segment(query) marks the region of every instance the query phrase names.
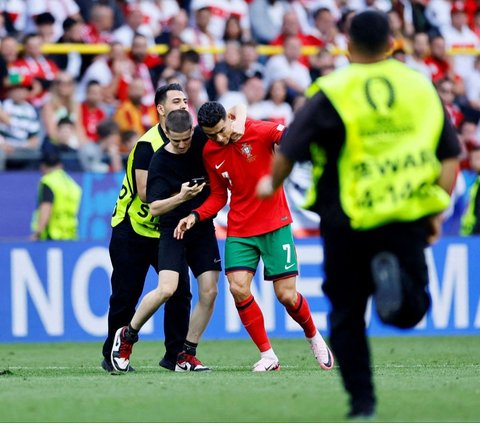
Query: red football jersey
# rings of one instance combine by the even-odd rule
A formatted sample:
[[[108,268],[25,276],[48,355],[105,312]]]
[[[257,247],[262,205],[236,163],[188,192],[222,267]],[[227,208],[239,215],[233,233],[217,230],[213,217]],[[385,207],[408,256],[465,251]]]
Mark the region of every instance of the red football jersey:
[[[278,189],[272,198],[265,200],[261,200],[256,197],[256,187],[259,179],[270,172],[274,149],[274,145],[279,142],[285,129],[285,125],[274,123],[247,119],[245,126],[245,134],[237,142],[222,146],[210,140],[206,143],[203,154],[204,160],[210,181],[211,194],[203,204],[196,211],[202,220],[215,215],[227,202],[229,189],[231,194],[227,228],[227,236],[248,237],[268,233],[291,223],[292,219],[283,188]]]

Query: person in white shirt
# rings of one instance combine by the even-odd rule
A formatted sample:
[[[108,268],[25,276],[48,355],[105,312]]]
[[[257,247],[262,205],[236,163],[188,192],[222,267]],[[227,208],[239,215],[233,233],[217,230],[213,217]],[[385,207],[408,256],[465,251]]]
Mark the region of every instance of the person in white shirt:
[[[451,24],[440,29],[446,43],[447,49],[455,48],[476,49],[479,47],[479,37],[467,26],[467,17],[464,2],[460,1],[456,1],[452,4],[451,15]],[[463,78],[467,77],[473,70],[474,55],[470,55],[456,54],[453,58],[453,63],[454,71]]]
[[[312,82],[308,68],[299,61],[301,54],[302,43],[298,37],[294,36],[289,36],[285,39],[284,46],[284,53],[280,55],[274,56],[269,59],[266,65],[265,72],[265,82],[268,87],[273,82],[280,79],[285,81],[291,98],[299,94],[302,94],[305,90]]]
[[[149,46],[154,46],[154,39],[153,32],[151,27],[143,23],[143,15],[138,5],[131,4],[127,8],[126,19],[126,23],[114,31],[113,32],[113,36],[114,40],[120,42],[123,46],[128,48],[131,46],[133,39],[135,33],[139,33],[146,38]]]
[[[422,32],[418,32],[413,36],[412,50],[411,54],[406,57],[405,63],[411,68],[425,75],[428,79],[432,80],[432,74],[431,70],[427,65],[424,60],[428,54],[429,48],[429,42],[428,35]]]

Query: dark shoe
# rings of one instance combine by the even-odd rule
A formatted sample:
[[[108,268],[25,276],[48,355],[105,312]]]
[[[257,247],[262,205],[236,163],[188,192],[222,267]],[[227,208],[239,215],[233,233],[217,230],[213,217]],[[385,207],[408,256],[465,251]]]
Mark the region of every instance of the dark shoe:
[[[175,372],[195,372],[210,371],[210,369],[202,364],[197,358],[196,356],[191,355],[184,352],[180,352],[178,356],[175,368]]]
[[[121,372],[128,372],[130,365],[129,359],[132,352],[133,345],[138,339],[138,335],[133,339],[129,339],[127,331],[129,327],[125,326],[118,329],[115,334],[113,345],[111,353],[111,363],[115,370]]]
[[[170,360],[165,356],[160,360],[159,365],[160,366],[166,369],[171,371],[175,371],[176,362]]]
[[[376,255],[373,259],[371,264],[373,279],[375,286],[375,292],[374,294],[377,312],[381,320],[385,323],[395,323],[403,304],[403,291],[399,264],[396,256],[387,252],[383,252]]]
[[[375,417],[375,410],[372,408],[365,408],[367,409],[359,410],[361,409],[357,410],[352,409],[347,415],[346,417],[348,420],[357,421],[370,421],[374,419]]]
[[[101,366],[106,372],[111,373],[115,373],[116,371],[109,360],[108,362],[106,358],[103,358],[105,359],[101,362]],[[135,369],[131,366],[129,366],[129,368],[128,372],[135,372]]]

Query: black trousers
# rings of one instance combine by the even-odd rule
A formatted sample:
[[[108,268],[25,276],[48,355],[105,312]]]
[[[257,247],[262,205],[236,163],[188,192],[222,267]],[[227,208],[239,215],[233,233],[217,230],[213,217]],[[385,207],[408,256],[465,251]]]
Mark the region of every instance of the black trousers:
[[[345,388],[350,395],[351,407],[355,409],[362,409],[375,406],[375,398],[365,322],[365,313],[368,299],[374,290],[371,267],[371,263],[376,254],[386,252],[394,254],[399,261],[401,278],[405,299],[398,319],[391,324],[398,327],[412,327],[420,321],[430,306],[430,297],[428,293],[428,271],[424,254],[427,233],[426,224],[422,221],[411,223],[396,223],[368,231],[354,231],[349,228],[321,228],[324,244],[325,272],[326,278],[323,289],[332,306],[329,316],[331,345],[337,359]]]
[[[103,354],[109,361],[115,333],[118,328],[129,324],[135,312],[136,307],[143,290],[146,276],[151,265],[157,271],[158,261],[158,239],[150,238],[138,235],[131,227],[130,221],[127,219],[112,229],[112,234],[109,249],[110,256],[113,267],[111,282],[112,293],[110,297],[108,319],[108,335],[103,346]],[[175,293],[165,304],[164,326],[165,344],[166,352],[165,357],[175,364],[177,355],[182,349],[188,330],[191,306],[191,297],[189,276],[187,263],[180,274],[178,289]]]

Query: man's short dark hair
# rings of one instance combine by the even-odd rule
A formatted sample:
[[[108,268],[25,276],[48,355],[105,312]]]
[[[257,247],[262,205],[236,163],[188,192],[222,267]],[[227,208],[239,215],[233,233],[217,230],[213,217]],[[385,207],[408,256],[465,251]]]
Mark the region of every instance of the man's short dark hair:
[[[55,151],[49,151],[43,153],[40,160],[40,164],[42,164],[48,167],[52,167],[56,166],[61,163],[60,155]]]
[[[174,110],[169,113],[166,118],[165,125],[168,132],[182,133],[189,130],[193,127],[193,121],[190,113],[186,110],[178,109],[180,110]]]
[[[386,51],[388,47],[390,32],[389,20],[387,14],[379,11],[369,10],[356,14],[352,19],[349,31],[349,35],[353,44],[362,53],[369,55],[375,55]]]
[[[216,126],[222,119],[225,120],[226,118],[226,111],[222,104],[218,102],[211,101],[202,105],[199,110],[197,115],[198,123],[201,127],[212,128]]]
[[[103,121],[97,126],[97,133],[99,137],[99,138],[103,139],[115,133],[120,133],[120,129],[118,125],[114,120],[111,119],[107,119]]]
[[[172,83],[170,84],[164,85],[160,87],[156,90],[155,97],[154,102],[155,100],[155,106],[158,106],[160,103],[164,103],[167,97],[167,92],[170,91],[184,91],[181,85],[177,83]]]

